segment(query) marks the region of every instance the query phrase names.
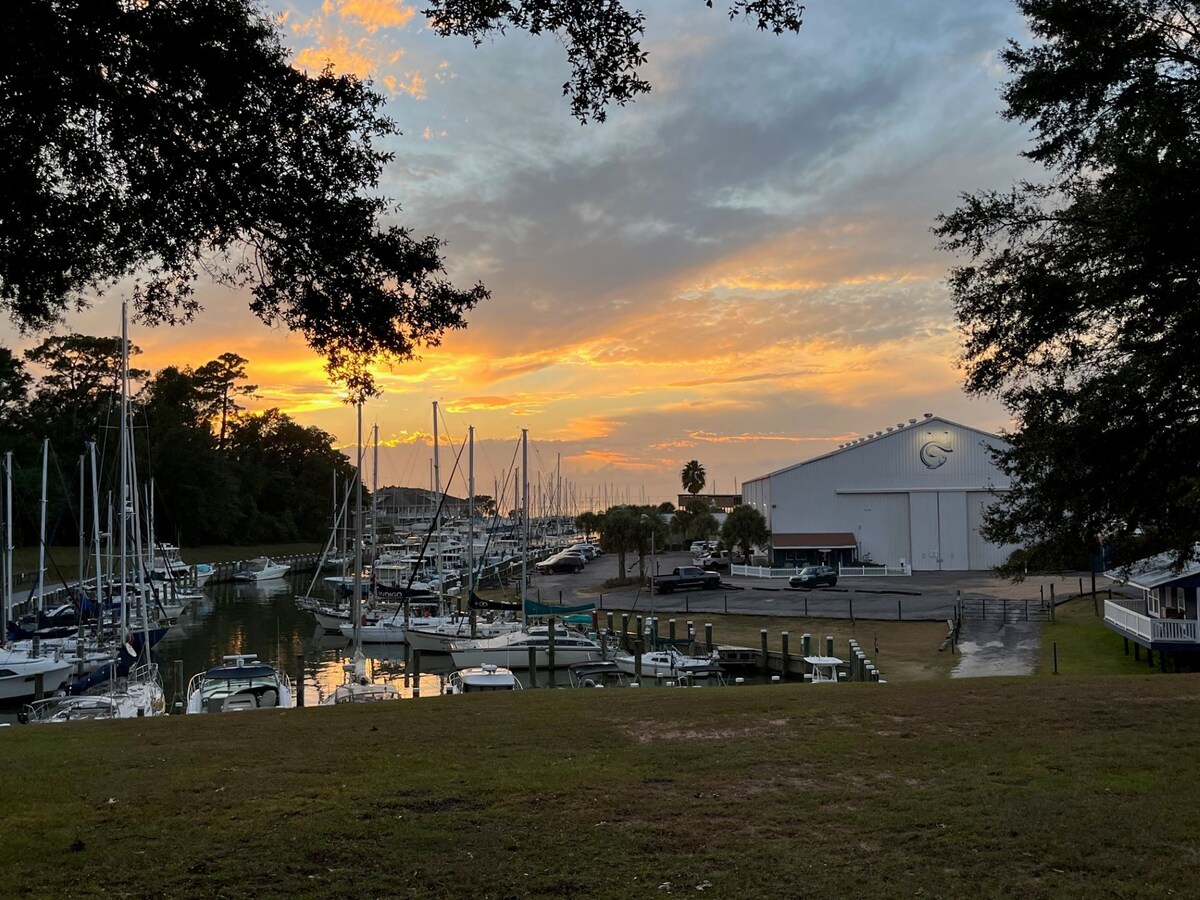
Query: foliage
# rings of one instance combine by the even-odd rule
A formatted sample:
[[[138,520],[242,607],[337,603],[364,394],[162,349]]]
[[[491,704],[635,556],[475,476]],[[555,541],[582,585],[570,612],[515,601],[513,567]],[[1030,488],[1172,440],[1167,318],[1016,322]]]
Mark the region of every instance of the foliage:
[[[1200,456],[1200,303],[1200,180],[1200,7],[1196,0],[1017,0],[1036,42],[1027,47],[1011,43],[1001,57],[1013,77],[1004,90],[1005,117],[1031,126],[1034,138],[1024,156],[1046,168],[1046,182],[965,196],[959,209],[938,219],[942,247],[968,258],[951,272],[950,284],[964,341],[962,358],[968,392],[997,395],[1021,422],[1008,447],[995,460],[1015,483],[986,516],[983,534],[991,542],[1061,548],[1064,555],[1089,554],[1102,534],[1115,546],[1118,563],[1163,550],[1182,562],[1194,556],[1200,536],[1200,477],[1177,461]]]
[[[534,34],[553,33],[564,46],[573,75],[562,87],[563,96],[570,96],[573,115],[585,124],[590,118],[603,123],[607,107],[613,103],[622,106],[650,90],[650,84],[637,73],[648,59],[639,42],[644,32],[644,14],[639,10],[628,10],[621,2],[573,3],[556,0],[517,0],[500,4],[482,0],[432,0],[426,13],[434,30],[442,36],[459,35],[471,38],[477,47],[491,34],[503,34],[511,27]],[[731,20],[740,16],[777,35],[801,30],[804,7],[793,0],[734,0],[727,11]]]
[[[609,508],[601,517],[599,525],[601,544],[605,552],[618,554],[618,579],[623,581],[626,577],[626,553],[637,548],[637,537],[639,525],[639,515],[635,508],[623,506]]]
[[[329,528],[328,487],[335,470],[341,480],[349,477],[353,466],[334,446],[334,437],[318,429],[302,427],[275,409],[256,416],[242,416],[235,399],[254,389],[243,385],[245,359],[228,352],[198,368],[168,366],[154,374],[133,370],[146,383],[130,402],[134,455],[144,497],[146,481],[154,480],[156,538],[176,542],[251,543],[325,540]],[[53,455],[48,483],[51,543],[74,542],[78,527],[79,466],[62,473],[56,456],[74,460],[95,439],[102,495],[116,484],[121,352],[120,339],[73,335],[49,339],[25,354],[42,372],[34,379],[9,355],[9,374],[3,368],[6,357],[0,352],[0,391],[6,382],[13,386],[2,395],[0,435],[15,457],[14,521],[18,543],[37,541],[41,470],[41,438],[48,435]],[[91,476],[89,468],[84,485],[89,509]],[[222,447],[221,430],[225,429],[227,446]]]
[[[137,275],[134,308],[145,322],[186,322],[199,310],[193,285],[203,272],[230,286],[252,288],[251,309],[265,322],[298,330],[357,395],[374,389],[364,364],[377,354],[408,360],[418,348],[437,344],[444,330],[465,326],[464,314],[488,295],[482,286],[457,291],[445,280],[439,240],[378,223],[395,209],[374,191],[388,158],[373,142],[397,131],[381,111],[385,99],[356,78],[325,71],[313,76],[293,68],[279,40],[279,25],[251,0],[166,0],[162,2],[55,0],[15,0],[6,7],[0,57],[0,176],[9,194],[0,228],[0,301],[23,328],[42,329],[126,276]]]
[[[753,507],[743,504],[735,507],[728,515],[721,529],[721,540],[729,549],[740,548],[744,560],[749,564],[755,547],[764,547],[771,536],[764,516]]]
[[[695,496],[704,488],[706,481],[706,473],[704,467],[695,459],[685,464],[680,473],[682,485],[685,491]]]
[[[599,531],[601,522],[601,516],[593,511],[586,511],[576,516],[576,527],[584,533],[586,539],[590,540],[592,534]]]

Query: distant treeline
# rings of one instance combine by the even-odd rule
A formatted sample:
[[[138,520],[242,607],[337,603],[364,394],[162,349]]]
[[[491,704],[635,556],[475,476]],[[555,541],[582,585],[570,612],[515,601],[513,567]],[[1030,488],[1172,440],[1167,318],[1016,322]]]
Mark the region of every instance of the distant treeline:
[[[277,409],[248,415],[238,401],[254,395],[257,386],[246,383],[246,359],[226,352],[197,368],[169,366],[154,373],[131,368],[130,423],[140,499],[146,505],[152,480],[156,539],[179,544],[254,544],[325,540],[330,528],[334,472],[340,485],[348,484],[354,468],[334,446],[334,437],[318,428],[302,426]],[[73,334],[49,338],[20,357],[0,347],[0,453],[13,452],[13,537],[18,546],[36,544],[40,529],[43,440],[50,440],[47,516],[48,543],[66,546],[78,542],[80,519],[90,540],[93,509],[90,443],[94,442],[98,464],[100,528],[104,531],[118,483],[122,360],[120,339]],[[81,510],[81,458],[86,460]],[[131,345],[130,359],[141,352]]]

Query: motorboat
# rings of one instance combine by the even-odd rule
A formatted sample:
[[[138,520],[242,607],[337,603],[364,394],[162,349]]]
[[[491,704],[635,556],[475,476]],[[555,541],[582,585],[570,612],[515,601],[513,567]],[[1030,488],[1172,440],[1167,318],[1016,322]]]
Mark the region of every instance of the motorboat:
[[[332,694],[322,700],[320,705],[336,705],[350,703],[360,703],[400,699],[400,691],[394,685],[372,681],[367,675],[365,657],[359,649],[350,661],[342,667],[347,676],[345,682],[337,687]]]
[[[291,566],[287,564],[277,563],[267,557],[260,557],[243,562],[232,575],[233,580],[248,582],[261,582],[281,578],[290,570]]]
[[[641,654],[640,669],[642,677],[674,677],[693,670],[709,669],[719,664],[716,654],[708,656],[686,656],[673,646],[648,651]],[[617,654],[612,659],[622,671],[629,675],[636,675],[637,658],[630,654]]]
[[[448,675],[446,694],[460,694],[519,690],[523,687],[512,670],[495,664],[487,663],[480,666],[460,669]]]
[[[212,576],[214,569],[210,564],[201,564],[191,565],[182,559],[180,550],[175,544],[156,544],[147,575],[153,580],[186,583],[197,588],[202,587]]]
[[[541,669],[550,665],[549,651],[551,634],[548,626],[534,626],[527,629],[484,639],[455,641],[450,646],[450,653],[456,668],[469,668],[491,663],[515,669],[528,669],[530,650],[534,655],[534,664]],[[555,625],[554,638],[554,667],[564,668],[576,663],[598,660],[603,656],[602,647],[598,642],[576,631]]]
[[[292,685],[288,676],[267,663],[258,660],[255,654],[224,655],[222,663],[192,677],[187,689],[186,714],[251,710],[267,708],[291,708],[295,705]]]
[[[39,683],[43,695],[52,694],[62,688],[74,669],[72,661],[55,656],[36,655],[18,650],[0,649],[0,703],[30,700],[37,696]]]
[[[803,660],[810,669],[810,673],[805,675],[804,681],[814,683],[838,683],[840,679],[838,668],[844,664],[841,658],[826,656],[806,656]]]
[[[568,667],[570,686],[581,688],[610,687],[623,687],[628,686],[629,682],[624,672],[611,660],[593,661],[578,663]]]

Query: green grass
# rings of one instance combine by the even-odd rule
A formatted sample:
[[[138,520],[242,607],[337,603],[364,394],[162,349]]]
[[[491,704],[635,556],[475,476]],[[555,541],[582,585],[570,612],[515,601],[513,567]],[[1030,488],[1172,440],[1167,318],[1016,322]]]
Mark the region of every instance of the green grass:
[[[1189,896],[1194,888],[1189,860],[1200,821],[1200,791],[1179,767],[1200,740],[1200,677],[1183,675],[1159,678],[980,679],[904,685],[792,685],[686,690],[531,691],[320,709],[0,729],[7,778],[0,796],[0,864],[7,896],[402,897],[442,898],[715,896],[720,897],[1132,897]]]
[[[1123,637],[1104,625],[1103,614],[1105,594],[1099,592],[1095,605],[1090,595],[1076,598],[1059,605],[1055,611],[1055,622],[1043,622],[1037,674],[1051,676],[1054,672],[1054,653],[1057,646],[1057,670],[1059,675],[1135,675],[1158,673],[1157,658],[1155,667],[1148,666],[1145,651],[1141,650],[1141,662],[1134,660],[1131,641],[1129,656],[1125,655]]]

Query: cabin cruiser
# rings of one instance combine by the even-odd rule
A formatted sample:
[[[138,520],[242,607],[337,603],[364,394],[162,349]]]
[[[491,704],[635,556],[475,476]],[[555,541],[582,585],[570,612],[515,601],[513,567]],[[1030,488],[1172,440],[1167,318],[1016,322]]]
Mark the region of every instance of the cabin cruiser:
[[[534,655],[534,664],[540,668],[549,667],[550,632],[548,626],[534,626],[529,629],[478,640],[464,640],[452,642],[449,651],[456,667],[462,669],[493,663],[515,669],[528,669],[531,648]],[[572,664],[602,659],[602,646],[596,641],[576,631],[556,624],[554,632],[554,667],[567,667]]]
[[[686,656],[674,647],[670,647],[648,651],[641,654],[640,661],[640,669],[642,677],[674,677],[690,671],[711,669],[718,664],[718,657],[715,653],[710,656]],[[630,675],[636,674],[637,664],[637,657],[631,654],[616,654],[613,659],[619,669]]]
[[[115,679],[108,688],[99,692],[39,700],[28,706],[19,716],[22,722],[34,724],[57,724],[73,721],[97,719],[130,719],[166,715],[166,701],[158,666],[151,663],[133,669],[128,676]]]
[[[241,564],[233,574],[233,579],[238,581],[257,582],[281,578],[290,570],[291,566],[286,564],[277,563],[267,557],[258,557]]]
[[[405,640],[411,648],[426,652],[449,653],[452,642],[472,639],[470,619],[464,616],[442,625],[426,628],[409,627],[405,631]],[[520,622],[515,620],[498,620],[494,621],[480,620],[476,622],[474,639],[488,638],[519,631],[522,627]]]
[[[0,648],[0,703],[33,699],[37,693],[39,683],[43,694],[52,694],[62,688],[73,670],[73,662],[56,656],[34,655],[28,652]]]
[[[293,708],[294,698],[291,682],[287,675],[268,664],[258,660],[255,654],[224,655],[222,663],[194,676],[187,687],[186,714],[238,711],[265,708]]]
[[[488,692],[521,690],[523,687],[511,669],[486,662],[482,666],[459,669],[448,676],[445,694],[462,694]]]

